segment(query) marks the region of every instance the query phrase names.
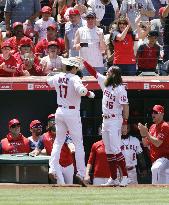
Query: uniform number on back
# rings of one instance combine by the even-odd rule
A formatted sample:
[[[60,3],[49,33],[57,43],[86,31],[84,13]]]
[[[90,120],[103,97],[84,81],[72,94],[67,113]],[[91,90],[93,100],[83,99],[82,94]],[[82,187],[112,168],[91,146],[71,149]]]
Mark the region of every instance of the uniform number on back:
[[[113,109],[113,102],[111,102],[107,101],[106,104],[106,108],[111,109]]]
[[[60,96],[62,98],[66,98],[67,96],[67,90],[68,86],[62,85],[59,86]]]

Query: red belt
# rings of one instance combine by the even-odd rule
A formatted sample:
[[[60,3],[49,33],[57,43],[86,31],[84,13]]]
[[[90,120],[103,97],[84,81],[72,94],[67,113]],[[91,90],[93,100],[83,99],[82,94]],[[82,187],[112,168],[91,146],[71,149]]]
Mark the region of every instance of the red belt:
[[[108,119],[114,117],[116,116],[114,114],[110,115],[104,115],[103,113],[102,117],[105,119]]]
[[[61,107],[71,109],[75,109],[75,106],[71,106],[65,107],[67,106],[58,105],[58,107]]]
[[[127,171],[129,171],[135,169],[135,166],[130,166],[132,167],[127,167]]]

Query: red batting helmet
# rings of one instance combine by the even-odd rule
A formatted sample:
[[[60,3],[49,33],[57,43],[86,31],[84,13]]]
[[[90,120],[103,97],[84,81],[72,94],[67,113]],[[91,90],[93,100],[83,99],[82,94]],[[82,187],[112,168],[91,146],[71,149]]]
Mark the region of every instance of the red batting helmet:
[[[48,117],[48,121],[52,120],[50,119],[55,120],[55,114],[49,114]]]
[[[158,113],[164,113],[164,107],[160,105],[155,105],[152,110],[157,112]]]
[[[40,124],[42,128],[42,125],[40,121],[38,120],[33,120],[30,124],[30,129],[32,129],[38,127]]]
[[[13,119],[8,122],[8,125],[9,129],[12,125],[16,124],[20,125],[20,123],[18,119]]]

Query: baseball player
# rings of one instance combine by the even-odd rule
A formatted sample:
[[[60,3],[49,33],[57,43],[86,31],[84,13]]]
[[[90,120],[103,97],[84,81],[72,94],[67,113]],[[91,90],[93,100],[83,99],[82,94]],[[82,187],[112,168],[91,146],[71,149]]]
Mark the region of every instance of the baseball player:
[[[0,154],[10,154],[25,153],[29,153],[30,151],[30,144],[29,140],[20,133],[20,127],[21,125],[18,119],[13,119],[8,122],[9,132],[5,138],[1,140],[0,147]]]
[[[130,128],[129,124],[128,126],[128,131],[126,132],[122,131],[122,135],[121,148],[123,154],[125,158],[127,170],[128,176],[128,183],[131,184],[138,184],[136,168],[137,164],[137,159],[141,160],[140,161],[140,165],[141,163],[143,168],[143,164],[145,165],[144,159],[142,155],[142,153],[143,151],[139,141],[136,137],[134,137],[129,134]]]
[[[169,184],[169,178],[167,172],[166,174],[166,169],[168,169],[169,167],[169,125],[168,123],[164,121],[163,116],[164,118],[164,107],[160,105],[155,105],[152,110],[152,117],[154,124],[150,127],[149,131],[147,127],[147,126],[140,123],[138,125],[139,130],[143,140],[143,143],[145,146],[149,146],[151,160],[152,162],[151,173],[152,171],[152,184]]]
[[[107,156],[107,158],[111,172],[111,177],[105,185],[105,186],[114,185],[127,186],[127,173],[125,159],[121,151],[121,130],[127,131],[127,122],[129,114],[129,108],[127,94],[125,88],[122,84],[122,80],[120,70],[117,66],[111,66],[107,72],[106,76],[104,76],[98,72],[90,65],[82,59],[84,66],[88,71],[92,75],[97,79],[100,86],[103,92],[102,105],[103,118],[102,129],[102,135],[103,141],[105,145],[105,149]],[[117,166],[121,167],[123,177],[120,183],[117,177]]]
[[[76,151],[75,154],[77,170],[77,178],[82,185],[85,186],[83,179],[85,172],[85,160],[84,162],[85,157],[83,144],[82,127],[80,115],[80,108],[81,96],[87,96],[90,98],[94,98],[94,93],[90,91],[83,85],[81,80],[79,76],[75,75],[77,71],[81,65],[81,63],[77,57],[71,57],[67,59],[62,58],[62,63],[66,65],[66,73],[61,73],[57,74],[47,79],[47,83],[52,87],[55,87],[57,94],[57,99],[58,107],[56,111],[55,117],[56,125],[56,136],[51,155],[50,164],[49,162],[50,168],[49,173],[55,176],[60,176],[61,172],[59,164],[60,151],[62,146],[65,141],[65,137],[68,130],[69,130],[70,135],[75,146]],[[63,182],[61,181],[57,183],[63,184]]]

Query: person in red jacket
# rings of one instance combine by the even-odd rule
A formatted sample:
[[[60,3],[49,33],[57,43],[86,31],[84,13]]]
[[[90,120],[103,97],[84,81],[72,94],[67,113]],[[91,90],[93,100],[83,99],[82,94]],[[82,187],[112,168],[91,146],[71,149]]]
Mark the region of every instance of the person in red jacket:
[[[107,155],[106,157],[105,147],[103,141],[104,140],[101,140],[93,144],[91,150],[87,165],[85,179],[85,181],[90,183],[90,173],[93,169],[93,185],[101,185],[106,183],[110,177],[111,175],[109,165],[107,161]]]
[[[29,153],[30,151],[30,141],[25,137],[24,137],[20,131],[20,127],[21,125],[18,119],[11,119],[8,124],[9,128],[9,132],[5,138],[1,140],[0,147],[0,153],[3,154],[10,154],[25,153]]]
[[[69,141],[68,137],[62,147],[59,163],[61,167],[61,171],[60,176],[57,176],[57,184],[73,184],[73,178],[74,172],[73,159],[71,151],[68,146],[69,142]],[[48,117],[48,119],[47,132],[44,133],[38,143],[37,147],[31,154],[36,155],[34,156],[39,155],[44,148],[46,149],[46,154],[50,156],[52,151],[54,141],[56,136],[55,127],[55,116],[54,114],[50,114]],[[51,181],[54,181],[52,176],[49,175],[49,178],[53,180]]]
[[[48,53],[47,51],[48,49],[48,43],[51,41],[56,41],[60,47],[60,49],[59,54],[63,54],[65,51],[65,47],[64,40],[62,38],[58,38],[57,35],[57,26],[54,24],[52,24],[47,27],[47,37],[46,39],[42,39],[42,40],[38,42],[35,48],[35,54],[41,57],[43,57],[49,54]]]
[[[27,37],[23,37],[20,41],[20,43],[19,52],[15,53],[14,56],[16,58],[19,65],[19,70],[22,74],[20,75],[29,76],[31,75],[36,76],[42,76],[43,74],[38,57],[34,55],[32,48],[32,40]]]
[[[11,42],[6,41],[2,43],[1,50],[2,54],[0,54],[0,77],[13,77],[18,75],[17,72],[18,74],[17,67],[17,61],[13,55],[11,53],[12,47],[10,43]]]

